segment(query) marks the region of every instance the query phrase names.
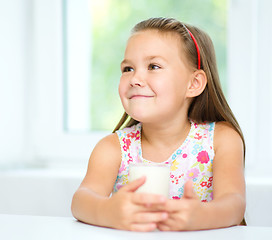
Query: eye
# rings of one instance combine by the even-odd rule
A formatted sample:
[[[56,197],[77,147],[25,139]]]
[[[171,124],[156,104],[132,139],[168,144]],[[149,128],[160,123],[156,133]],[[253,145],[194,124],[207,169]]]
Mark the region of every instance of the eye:
[[[151,64],[148,66],[148,70],[156,70],[161,68],[157,65],[155,64]]]
[[[123,72],[130,72],[135,70],[131,67],[127,66],[123,68],[122,71]]]

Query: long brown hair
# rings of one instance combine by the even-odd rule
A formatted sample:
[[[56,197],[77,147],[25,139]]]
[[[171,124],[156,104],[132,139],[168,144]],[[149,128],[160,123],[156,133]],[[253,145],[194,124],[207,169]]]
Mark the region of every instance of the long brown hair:
[[[199,123],[208,122],[226,121],[238,132],[242,139],[245,152],[245,143],[242,131],[232,111],[229,106],[223,93],[219,78],[214,47],[212,41],[208,35],[208,34],[198,28],[181,22],[172,18],[150,18],[139,23],[132,29],[132,33],[134,33],[146,30],[157,30],[162,33],[177,33],[180,37],[182,43],[182,47],[184,51],[189,64],[196,69],[197,63],[197,54],[196,47],[192,39],[188,33],[187,28],[193,35],[198,43],[201,59],[201,68],[206,74],[207,80],[207,84],[203,92],[199,96],[195,97],[190,105],[188,112],[188,117],[193,120]],[[139,122],[132,118],[125,112],[113,132],[124,127],[129,127]]]
[[[215,52],[211,38],[202,30],[194,26],[186,24],[172,18],[151,18],[137,24],[132,30],[132,34],[138,32],[146,30],[157,30],[162,33],[175,33],[179,35],[182,47],[189,65],[190,66],[196,69],[198,60],[197,50],[194,42],[188,31],[189,30],[195,38],[199,48],[201,59],[201,64],[200,68],[206,73],[207,83],[204,91],[193,99],[189,107],[188,114],[188,118],[189,118],[199,123],[208,122],[216,122],[223,121],[227,122],[235,129],[242,139],[244,148],[244,159],[245,157],[245,142],[243,134],[239,125],[234,115],[227,102],[222,90],[218,73]],[[125,112],[113,132],[124,127],[129,127],[139,122],[132,118]],[[246,225],[244,218],[241,225]]]

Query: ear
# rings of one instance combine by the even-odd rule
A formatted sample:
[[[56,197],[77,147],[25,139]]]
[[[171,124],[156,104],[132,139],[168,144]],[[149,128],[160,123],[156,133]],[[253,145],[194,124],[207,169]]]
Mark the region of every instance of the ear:
[[[194,97],[199,96],[204,90],[206,86],[207,82],[207,78],[205,72],[202,70],[198,70],[194,72],[191,79],[190,80],[187,91],[187,97],[191,98]]]

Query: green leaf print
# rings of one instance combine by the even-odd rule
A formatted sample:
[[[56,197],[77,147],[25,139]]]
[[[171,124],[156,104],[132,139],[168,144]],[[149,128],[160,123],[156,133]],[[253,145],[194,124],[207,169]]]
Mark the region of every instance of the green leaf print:
[[[190,167],[192,168],[196,166],[199,165],[199,162],[197,162]]]
[[[203,164],[199,164],[199,168],[202,173],[204,170],[204,165]]]

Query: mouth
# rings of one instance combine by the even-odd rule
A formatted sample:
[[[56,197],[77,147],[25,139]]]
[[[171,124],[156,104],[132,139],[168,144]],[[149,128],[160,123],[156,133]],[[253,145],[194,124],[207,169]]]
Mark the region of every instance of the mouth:
[[[144,95],[134,95],[129,98],[130,99],[140,99],[151,98],[154,96]]]

